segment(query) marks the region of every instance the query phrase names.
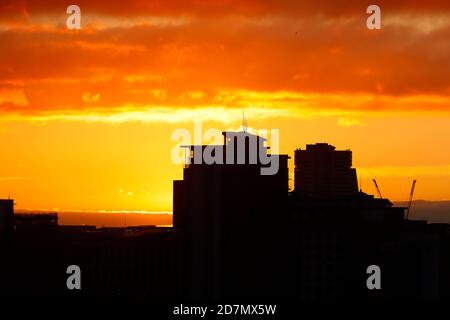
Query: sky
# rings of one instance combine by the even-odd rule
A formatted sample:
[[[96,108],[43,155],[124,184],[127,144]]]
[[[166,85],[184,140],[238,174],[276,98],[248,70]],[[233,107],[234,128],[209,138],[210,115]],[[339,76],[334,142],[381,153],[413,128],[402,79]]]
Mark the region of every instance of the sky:
[[[69,30],[66,25],[68,3],[64,1],[20,1],[1,0],[0,6],[0,198],[13,197],[21,209],[172,211],[172,180],[182,179],[182,166],[171,162],[171,152],[178,144],[170,139],[172,132],[180,127],[193,131],[193,120],[202,120],[204,128],[232,129],[241,126],[243,107],[250,127],[256,129],[280,129],[280,152],[293,155],[294,150],[310,143],[327,142],[341,149],[351,149],[363,191],[375,194],[371,179],[376,178],[384,196],[396,201],[408,199],[412,180],[417,179],[415,198],[431,200],[450,199],[450,1],[376,1],[381,9],[381,30],[369,30],[366,26],[368,2],[362,1],[240,1],[226,0],[212,1],[190,0],[158,1],[131,0],[125,1],[74,1],[81,8],[81,30]]]

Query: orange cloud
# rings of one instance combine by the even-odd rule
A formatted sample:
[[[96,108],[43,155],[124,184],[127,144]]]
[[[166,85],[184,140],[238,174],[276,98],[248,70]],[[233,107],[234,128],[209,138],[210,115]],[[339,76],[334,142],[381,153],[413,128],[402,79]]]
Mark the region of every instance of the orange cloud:
[[[99,1],[79,1],[84,21],[82,30],[70,31],[65,28],[65,4],[61,1],[44,1],[39,3],[5,1],[0,7],[1,15],[17,16],[0,22],[0,89],[21,92],[26,99],[27,108],[18,108],[26,100],[15,97],[15,102],[3,98],[2,111],[29,115],[54,113],[107,112],[135,106],[137,110],[155,107],[250,107],[313,110],[317,113],[335,112],[348,113],[371,111],[399,111],[448,112],[450,104],[449,54],[450,16],[445,10],[449,5],[443,1],[381,2],[384,29],[375,32],[365,29],[365,3],[356,0],[346,3],[283,1],[227,1],[208,3],[193,1],[110,1],[107,5]],[[287,93],[283,99],[277,98],[281,92]],[[86,92],[95,93],[93,97],[87,97]]]
[[[82,98],[84,102],[88,102],[89,103],[94,102],[98,102],[100,99],[100,94],[94,94],[89,92],[85,92],[84,94],[83,92]]]
[[[187,14],[198,16],[217,16],[233,14],[250,15],[285,14],[300,16],[319,14],[336,16],[343,15],[352,15],[358,13],[361,7],[365,8],[369,5],[366,1],[356,0],[341,2],[336,2],[324,0],[310,1],[288,0],[283,1],[271,0],[264,1],[254,0],[217,0],[213,2],[209,2],[194,0],[174,0],[170,1],[158,0],[151,0],[147,1],[133,0],[124,2],[120,0],[111,0],[106,3],[102,0],[78,0],[77,3],[83,10],[118,16],[130,16],[146,14],[162,15]],[[67,2],[60,0],[29,1],[21,0],[4,0],[0,6],[0,10],[3,14],[16,15],[20,17],[26,17],[41,12],[59,12],[67,7]],[[442,11],[450,8],[448,1],[442,0],[427,1],[413,0],[403,0],[395,1],[381,0],[376,3],[384,9],[391,11],[419,11],[424,12],[435,11]]]
[[[4,106],[23,107],[28,105],[28,100],[22,90],[14,89],[0,89],[0,108],[1,110]]]

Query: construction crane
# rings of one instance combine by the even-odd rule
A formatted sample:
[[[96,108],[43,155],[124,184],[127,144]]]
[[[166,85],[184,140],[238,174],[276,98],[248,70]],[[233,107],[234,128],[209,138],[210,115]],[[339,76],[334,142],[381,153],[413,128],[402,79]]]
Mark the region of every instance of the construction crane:
[[[412,203],[414,191],[415,190],[416,180],[413,180],[412,186],[411,188],[409,201],[407,210],[406,214],[406,218],[407,220],[409,216]]]
[[[383,199],[381,192],[377,183],[376,179],[372,179],[373,182],[375,186],[380,199]]]

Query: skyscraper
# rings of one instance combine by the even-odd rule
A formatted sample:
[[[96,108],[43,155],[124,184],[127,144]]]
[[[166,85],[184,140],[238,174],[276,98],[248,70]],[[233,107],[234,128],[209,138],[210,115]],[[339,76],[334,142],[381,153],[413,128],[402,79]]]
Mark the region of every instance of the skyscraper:
[[[14,225],[13,221],[14,217],[14,200],[10,199],[0,199],[0,232],[12,231]]]
[[[189,146],[189,159],[183,173],[183,180],[174,182],[174,228],[182,234],[185,254],[186,272],[189,272],[192,283],[185,285],[190,295],[197,298],[205,298],[242,295],[246,297],[269,290],[270,286],[260,281],[262,275],[270,263],[260,260],[272,254],[270,247],[274,246],[275,240],[271,241],[272,230],[283,221],[282,204],[286,204],[288,195],[288,155],[267,155],[264,138],[245,132],[224,132],[224,145],[214,147],[223,157],[222,163],[209,164],[195,162],[196,154],[203,153],[208,146]],[[277,173],[273,175],[262,175],[261,170],[265,165],[257,158],[253,157],[255,152],[259,153],[259,149],[266,157],[276,157],[280,164]],[[239,149],[239,138],[244,143],[245,157]],[[226,158],[233,152],[234,161],[227,163]],[[242,287],[242,281],[250,284]]]
[[[352,152],[348,150],[343,151],[335,150],[335,147],[326,143],[318,143],[316,144],[308,144],[305,150],[297,149],[295,152],[295,194],[300,195],[318,198],[341,198],[356,195],[358,192],[356,169],[352,168]]]

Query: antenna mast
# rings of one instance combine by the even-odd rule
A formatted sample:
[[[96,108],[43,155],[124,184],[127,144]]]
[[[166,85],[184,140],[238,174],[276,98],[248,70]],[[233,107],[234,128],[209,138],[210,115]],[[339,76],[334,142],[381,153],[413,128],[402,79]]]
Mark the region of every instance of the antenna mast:
[[[245,112],[245,107],[243,107],[242,110],[242,127],[244,132],[247,133],[248,128],[246,115]]]

